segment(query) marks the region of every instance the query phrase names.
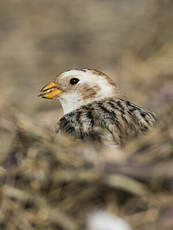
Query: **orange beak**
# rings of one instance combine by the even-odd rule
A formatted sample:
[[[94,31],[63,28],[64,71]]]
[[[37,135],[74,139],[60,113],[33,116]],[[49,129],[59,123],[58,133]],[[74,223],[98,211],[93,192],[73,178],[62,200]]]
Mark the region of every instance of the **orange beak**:
[[[57,96],[61,94],[62,93],[62,89],[61,91],[58,86],[55,82],[52,81],[50,82],[41,89],[40,91],[41,93],[37,96],[43,97],[41,98],[52,99]]]

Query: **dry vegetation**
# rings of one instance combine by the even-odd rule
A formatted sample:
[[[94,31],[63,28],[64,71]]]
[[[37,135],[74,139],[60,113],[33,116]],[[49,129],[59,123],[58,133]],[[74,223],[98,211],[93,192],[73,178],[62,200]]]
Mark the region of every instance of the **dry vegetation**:
[[[171,0],[163,0],[133,1],[128,0],[112,1],[73,1],[45,1],[37,0],[32,2],[15,0],[0,2],[1,20],[0,56],[1,76],[0,117],[0,230],[39,230],[48,229],[79,230],[87,228],[87,217],[90,212],[99,209],[108,211],[122,217],[136,230],[173,230],[173,103],[173,32],[172,28],[173,18],[173,4]],[[131,141],[121,150],[116,149],[114,153],[108,153],[105,149],[99,153],[92,145],[74,142],[68,137],[56,136],[54,131],[57,117],[61,115],[55,102],[43,101],[36,97],[39,88],[58,73],[74,67],[87,67],[99,69],[112,77],[122,89],[122,93],[134,102],[147,107],[156,112],[159,118],[158,126],[146,135]]]

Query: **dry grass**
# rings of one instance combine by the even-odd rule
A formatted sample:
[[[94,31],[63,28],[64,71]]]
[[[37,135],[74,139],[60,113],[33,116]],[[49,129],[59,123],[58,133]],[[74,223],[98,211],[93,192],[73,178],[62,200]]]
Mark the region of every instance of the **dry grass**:
[[[99,209],[108,211],[122,217],[130,223],[134,230],[171,230],[173,226],[173,199],[172,195],[173,185],[173,72],[172,62],[173,48],[172,16],[173,6],[172,1],[157,0],[143,1],[134,1],[134,6],[128,0],[120,1],[92,1],[69,3],[69,1],[53,1],[49,4],[38,0],[31,3],[10,0],[0,4],[3,29],[3,35],[0,40],[1,54],[1,81],[0,114],[0,229],[7,230],[41,230],[46,229],[80,230],[86,228],[87,217],[90,212]],[[97,68],[113,77],[122,89],[122,93],[134,102],[147,107],[156,112],[159,118],[158,126],[150,133],[135,140],[130,141],[128,145],[120,150],[116,149],[113,154],[105,150],[98,152],[94,146],[73,141],[68,137],[55,135],[54,130],[57,118],[61,116],[62,112],[57,113],[55,102],[40,101],[36,96],[40,87],[49,80],[54,78],[55,74],[74,67],[84,67]]]
[[[85,224],[86,217],[92,210],[101,209],[108,210],[121,216],[134,226],[134,229],[164,229],[171,229],[173,225],[171,216],[172,210],[172,184],[173,172],[172,168],[173,160],[173,154],[172,150],[173,140],[173,106],[172,101],[168,105],[164,105],[160,114],[160,125],[149,134],[131,142],[123,150],[115,150],[114,154],[120,154],[117,161],[117,158],[104,151],[97,152],[93,146],[75,142],[66,137],[61,136],[57,138],[51,130],[36,124],[37,123],[25,115],[15,111],[8,117],[3,117],[0,128],[2,140],[8,140],[1,155],[0,161],[1,163],[0,173],[1,187],[1,201],[0,222],[2,229],[82,229]]]

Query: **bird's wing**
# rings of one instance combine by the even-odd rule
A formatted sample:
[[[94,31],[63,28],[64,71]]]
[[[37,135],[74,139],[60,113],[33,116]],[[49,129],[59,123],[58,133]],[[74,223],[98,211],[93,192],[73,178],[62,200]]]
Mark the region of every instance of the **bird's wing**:
[[[115,143],[119,144],[123,144],[125,142],[128,137],[137,136],[139,133],[147,131],[149,129],[155,124],[156,120],[155,114],[142,108],[128,101],[120,99],[110,99],[97,103],[98,111],[97,113],[99,114],[98,118],[98,122],[100,126],[104,128],[110,132]]]
[[[154,126],[155,122],[157,121],[156,117],[154,113],[147,110],[128,101],[124,101],[127,107],[127,112],[131,118],[138,127],[139,130],[141,131],[145,131],[149,129]]]

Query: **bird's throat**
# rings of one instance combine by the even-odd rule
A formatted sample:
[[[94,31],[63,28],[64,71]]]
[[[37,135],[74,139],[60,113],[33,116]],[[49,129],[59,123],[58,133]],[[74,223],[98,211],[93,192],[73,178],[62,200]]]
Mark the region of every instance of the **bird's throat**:
[[[63,99],[61,96],[59,99],[63,109],[64,115],[73,111],[79,108],[83,105],[84,105],[84,103],[80,97],[76,94],[71,94],[73,95],[63,95]]]

